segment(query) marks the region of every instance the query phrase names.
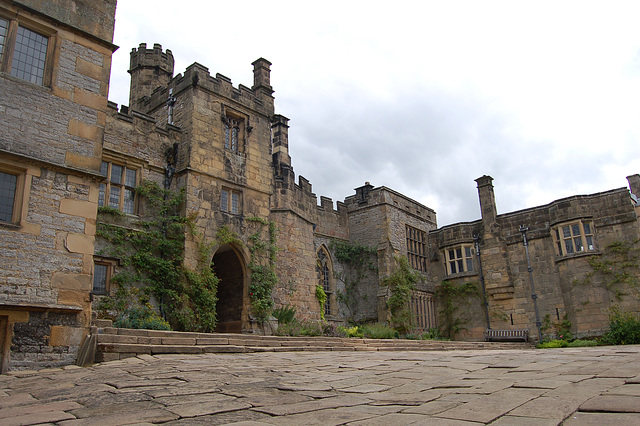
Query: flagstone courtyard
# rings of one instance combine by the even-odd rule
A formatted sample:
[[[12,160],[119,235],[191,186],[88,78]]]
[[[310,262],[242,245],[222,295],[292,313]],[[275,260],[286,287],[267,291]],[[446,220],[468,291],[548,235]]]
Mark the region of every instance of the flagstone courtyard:
[[[39,424],[77,425],[155,424],[328,425],[401,425],[414,424],[443,425],[567,425],[640,424],[640,346],[628,346],[543,350],[528,349],[498,350],[331,352],[274,352],[239,354],[146,355],[84,367],[69,367],[36,371],[16,371],[0,377],[0,425]]]

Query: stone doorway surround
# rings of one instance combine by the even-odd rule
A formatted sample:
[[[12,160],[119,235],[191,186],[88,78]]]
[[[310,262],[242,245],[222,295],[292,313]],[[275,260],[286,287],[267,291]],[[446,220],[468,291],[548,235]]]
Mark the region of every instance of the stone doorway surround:
[[[216,332],[234,333],[241,333],[248,325],[247,316],[248,308],[247,277],[245,265],[243,261],[242,256],[232,245],[225,244],[219,247],[213,257],[212,263],[212,267],[216,275],[220,280],[218,284],[218,295],[217,312],[218,324],[216,328]]]

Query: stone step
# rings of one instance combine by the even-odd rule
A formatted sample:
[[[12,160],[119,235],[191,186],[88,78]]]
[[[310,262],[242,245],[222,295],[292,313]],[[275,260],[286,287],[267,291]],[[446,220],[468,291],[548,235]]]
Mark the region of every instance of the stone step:
[[[325,351],[413,351],[528,348],[533,345],[525,343],[495,342],[462,342],[419,340],[317,337],[266,336],[225,333],[205,333],[115,328],[105,321],[105,327],[98,327],[96,323],[92,330],[95,339],[86,339],[93,341],[95,346],[95,361],[100,362],[120,359],[140,355],[224,353],[266,352]]]

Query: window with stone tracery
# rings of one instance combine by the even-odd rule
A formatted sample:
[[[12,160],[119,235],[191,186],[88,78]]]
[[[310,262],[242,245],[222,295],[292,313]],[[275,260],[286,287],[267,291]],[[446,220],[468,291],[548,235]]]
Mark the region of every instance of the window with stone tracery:
[[[138,184],[139,174],[137,169],[106,161],[102,161],[100,174],[105,178],[99,185],[99,190],[98,205],[101,207],[106,206],[117,209],[127,214],[136,214],[137,204],[137,200],[135,188]]]
[[[47,58],[50,48],[49,38],[51,34],[42,34],[24,26],[20,20],[0,18],[0,71],[8,73],[15,77],[40,85],[49,85],[51,78],[51,66],[46,67],[52,61]]]
[[[332,274],[332,270],[329,253],[324,246],[318,250],[317,257],[317,267],[318,283],[323,289],[327,296],[327,297],[324,307],[324,316],[334,315],[336,299],[335,290],[335,286]]]
[[[473,262],[473,250],[471,245],[459,245],[461,246],[452,247],[445,249],[445,259],[447,274],[450,275],[474,271]]]
[[[562,224],[555,227],[553,234],[557,249],[558,256],[565,256],[587,252],[596,250],[592,222],[588,221],[577,221],[577,222]]]
[[[224,125],[224,145],[225,149],[229,150],[236,153],[240,151],[241,138],[243,133],[242,131],[243,127],[243,119],[227,115],[223,117]]]
[[[407,225],[406,230],[407,257],[411,266],[416,270],[423,272],[426,272],[427,268],[426,245],[426,234],[425,232]]]

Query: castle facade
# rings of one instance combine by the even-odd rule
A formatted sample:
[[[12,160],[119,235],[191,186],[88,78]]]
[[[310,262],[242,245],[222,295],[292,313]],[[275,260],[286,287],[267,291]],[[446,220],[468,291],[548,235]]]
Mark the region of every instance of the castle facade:
[[[212,268],[218,278],[217,332],[258,332],[252,292],[251,246],[256,224],[274,223],[277,233],[274,269],[278,281],[271,295],[275,307],[293,306],[300,318],[338,323],[390,321],[387,302],[393,290],[382,284],[397,268],[397,259],[403,256],[420,276],[409,305],[414,329],[449,327],[459,339],[480,340],[486,328],[531,329],[533,339],[546,322],[570,321],[572,332],[579,337],[603,333],[611,306],[634,312],[640,311],[637,289],[638,262],[634,255],[640,236],[639,215],[640,175],[629,176],[630,187],[561,199],[544,206],[498,215],[490,176],[476,179],[482,215],[477,221],[439,227],[433,210],[389,188],[366,183],[341,202],[315,196],[310,181],[295,175],[289,153],[288,118],[275,112],[269,60],[260,58],[253,62],[254,79],[250,88],[195,63],[175,76],[172,52],[159,45],[133,47],[130,58],[130,105],[122,107],[107,101],[116,0],[90,2],[21,0],[0,0],[0,29],[4,42],[0,59],[0,113],[3,117],[0,144],[0,337],[2,370],[62,365],[74,362],[81,340],[90,332],[92,303],[117,289],[111,278],[125,267],[95,230],[104,223],[132,229],[150,213],[136,188],[147,181],[185,194],[180,214],[193,219],[194,229],[185,236],[184,265]],[[342,247],[366,248],[366,266],[357,265],[337,252]],[[452,298],[458,312],[442,315],[445,298]],[[442,291],[446,288],[474,287],[477,291],[464,294]],[[201,259],[201,241],[211,246],[210,258]],[[318,286],[327,294],[326,302],[321,305],[315,292]],[[220,239],[221,229],[235,238]],[[121,212],[115,222],[108,209]]]

